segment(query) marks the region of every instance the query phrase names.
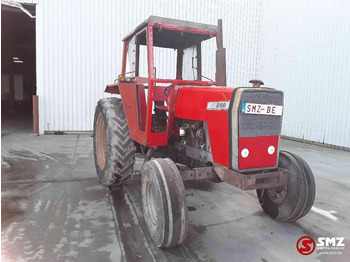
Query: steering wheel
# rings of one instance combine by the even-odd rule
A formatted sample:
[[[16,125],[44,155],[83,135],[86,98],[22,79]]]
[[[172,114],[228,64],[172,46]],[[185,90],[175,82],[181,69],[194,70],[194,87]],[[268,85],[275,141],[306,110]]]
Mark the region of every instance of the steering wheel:
[[[166,97],[169,97],[172,86],[172,84],[170,85],[169,86],[165,88],[163,92]]]

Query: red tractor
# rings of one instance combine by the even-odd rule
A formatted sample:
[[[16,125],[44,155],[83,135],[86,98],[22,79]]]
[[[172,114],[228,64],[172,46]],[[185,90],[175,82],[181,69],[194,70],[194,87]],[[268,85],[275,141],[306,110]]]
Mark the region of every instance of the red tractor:
[[[93,141],[95,161],[98,178],[103,185],[124,185],[132,175],[136,154],[144,155],[141,186],[144,217],[150,234],[157,247],[171,247],[184,242],[188,225],[188,219],[184,186],[183,181],[207,180],[222,181],[244,190],[256,190],[262,209],[273,218],[280,221],[292,222],[306,215],[313,205],[315,194],[315,183],[313,175],[307,163],[297,155],[279,149],[283,110],[283,92],[272,88],[261,87],[263,81],[251,79],[252,87],[241,87],[235,88],[226,86],[226,72],[225,49],[223,43],[221,19],[217,26],[151,16],[123,39],[124,43],[122,65],[122,70],[117,82],[107,86],[105,92],[119,95],[120,98],[114,97],[99,100],[95,111]],[[175,52],[174,67],[174,79],[157,78],[155,64],[155,48],[167,49]],[[202,53],[204,41],[214,38],[216,48],[216,65],[215,82],[202,75]],[[142,54],[146,57],[145,62],[141,60]],[[126,72],[127,62],[131,71]],[[188,75],[192,75],[195,79],[188,79]],[[192,56],[185,59],[186,54]]]

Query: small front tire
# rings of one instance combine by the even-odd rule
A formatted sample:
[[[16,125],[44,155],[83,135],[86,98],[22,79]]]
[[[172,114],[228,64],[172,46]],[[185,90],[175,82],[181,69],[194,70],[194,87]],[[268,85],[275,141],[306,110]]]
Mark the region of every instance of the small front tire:
[[[146,162],[142,171],[142,197],[144,216],[148,230],[154,242],[157,247],[173,247],[185,241],[188,224],[188,217],[184,185],[180,174],[174,162],[167,158],[165,159],[156,159]]]
[[[288,170],[288,184],[285,186],[262,189],[258,189],[257,192],[260,204],[264,211],[277,221],[292,222],[306,215],[310,210],[314,202],[315,194],[315,183],[313,174],[309,166],[301,157],[286,151],[281,151],[279,157],[279,167]]]

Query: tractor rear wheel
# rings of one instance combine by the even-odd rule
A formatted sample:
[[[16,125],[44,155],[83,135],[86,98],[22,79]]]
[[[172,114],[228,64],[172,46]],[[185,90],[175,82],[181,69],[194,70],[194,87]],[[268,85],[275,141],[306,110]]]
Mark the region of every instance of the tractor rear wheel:
[[[187,208],[185,196],[185,190],[181,176],[174,162],[167,158],[165,159],[155,159],[145,163],[142,170],[142,197],[144,216],[149,232],[153,240],[157,247],[173,247],[183,242],[186,237],[188,222]]]
[[[315,183],[313,174],[309,166],[301,157],[286,151],[281,151],[279,157],[279,167],[288,170],[288,184],[284,186],[262,189],[257,190],[259,201],[264,211],[276,220],[287,222],[292,222],[306,215],[310,210],[313,204],[315,196]]]
[[[135,162],[135,158],[134,154],[136,149],[133,140],[131,139],[128,126],[124,112],[122,103],[120,99],[113,97],[99,100],[96,107],[94,121],[93,144],[95,163],[97,174],[102,185],[122,185],[129,179],[133,170],[133,166]]]

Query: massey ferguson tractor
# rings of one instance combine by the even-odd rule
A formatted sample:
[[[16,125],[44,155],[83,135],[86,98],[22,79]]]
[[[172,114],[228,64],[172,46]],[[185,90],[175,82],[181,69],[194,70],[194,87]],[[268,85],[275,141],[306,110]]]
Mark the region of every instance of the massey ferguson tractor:
[[[144,218],[153,241],[159,247],[172,247],[185,241],[188,224],[188,218],[184,185],[182,181],[210,180],[220,182],[225,182],[242,190],[256,190],[258,199],[263,210],[274,219],[279,221],[292,222],[306,215],[313,205],[315,194],[315,183],[312,171],[308,165],[301,157],[286,151],[280,151],[279,146],[283,112],[283,92],[272,88],[262,87],[263,81],[251,79],[252,87],[226,87],[226,70],[225,51],[223,47],[222,24],[220,19],[217,26],[159,17],[151,16],[123,39],[123,53],[121,73],[114,84],[107,85],[105,92],[118,96],[98,100],[95,113],[93,142],[95,161],[98,178],[103,185],[124,185],[132,177],[135,160],[135,155],[143,155],[142,178],[141,186]],[[155,48],[171,49],[176,57],[174,64],[174,79],[157,78]],[[215,38],[216,70],[214,81],[202,76],[202,53],[204,41]],[[189,53],[194,55],[185,62],[184,55]],[[139,61],[143,51],[145,62]],[[191,75],[195,78],[188,80],[187,75]]]

